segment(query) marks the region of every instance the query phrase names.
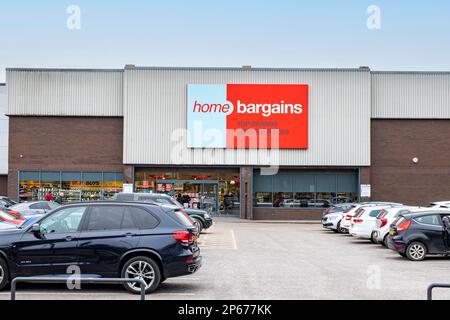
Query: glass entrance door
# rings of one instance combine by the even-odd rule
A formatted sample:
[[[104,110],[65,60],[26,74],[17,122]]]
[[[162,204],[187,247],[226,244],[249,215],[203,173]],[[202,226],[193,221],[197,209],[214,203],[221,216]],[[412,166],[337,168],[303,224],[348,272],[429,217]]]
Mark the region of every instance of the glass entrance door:
[[[165,193],[172,196],[185,207],[193,209],[199,209],[204,210],[213,215],[218,214],[218,181],[207,181],[185,180],[163,180],[165,181],[158,180],[156,191],[158,193]],[[170,186],[168,189],[167,186]]]
[[[201,208],[211,214],[216,214],[218,210],[217,206],[218,202],[218,184],[216,183],[214,184],[202,184],[202,185]]]

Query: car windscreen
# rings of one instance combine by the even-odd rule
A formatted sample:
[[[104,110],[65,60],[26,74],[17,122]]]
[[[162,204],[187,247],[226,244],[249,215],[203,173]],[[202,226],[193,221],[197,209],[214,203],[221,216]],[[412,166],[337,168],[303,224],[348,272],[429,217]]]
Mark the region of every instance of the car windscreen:
[[[397,226],[404,222],[405,221],[407,220],[402,216],[398,217],[393,223],[393,225]]]

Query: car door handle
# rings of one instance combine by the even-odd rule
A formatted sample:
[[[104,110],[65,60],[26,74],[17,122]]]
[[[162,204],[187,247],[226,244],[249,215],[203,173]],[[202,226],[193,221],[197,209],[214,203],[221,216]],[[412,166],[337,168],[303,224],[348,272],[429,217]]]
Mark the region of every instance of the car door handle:
[[[130,233],[126,233],[125,236],[127,237],[131,237],[136,235],[136,233],[128,232]]]
[[[69,236],[68,235],[65,239],[67,242],[68,240],[68,242],[73,240],[73,237]]]

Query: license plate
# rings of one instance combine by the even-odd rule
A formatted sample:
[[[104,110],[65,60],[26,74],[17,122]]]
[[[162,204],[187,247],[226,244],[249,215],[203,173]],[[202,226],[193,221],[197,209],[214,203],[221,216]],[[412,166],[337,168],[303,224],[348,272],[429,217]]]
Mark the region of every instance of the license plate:
[[[391,229],[390,231],[390,235],[393,236],[395,232],[394,229]]]

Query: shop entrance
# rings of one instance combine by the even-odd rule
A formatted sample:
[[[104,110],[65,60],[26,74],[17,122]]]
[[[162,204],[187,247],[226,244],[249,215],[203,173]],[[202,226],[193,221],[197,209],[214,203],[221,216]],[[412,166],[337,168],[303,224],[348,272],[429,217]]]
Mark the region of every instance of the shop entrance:
[[[199,209],[204,210],[213,215],[217,215],[219,210],[218,191],[219,182],[217,181],[175,180],[157,180],[156,183],[157,184],[156,191],[161,193],[165,193],[175,198],[184,206],[193,209]]]
[[[162,168],[140,167],[136,167],[134,185],[136,193],[164,193],[169,195],[176,199],[181,203],[185,203],[191,208],[205,210],[214,215],[240,217],[240,173],[239,168],[172,168],[166,167]]]

